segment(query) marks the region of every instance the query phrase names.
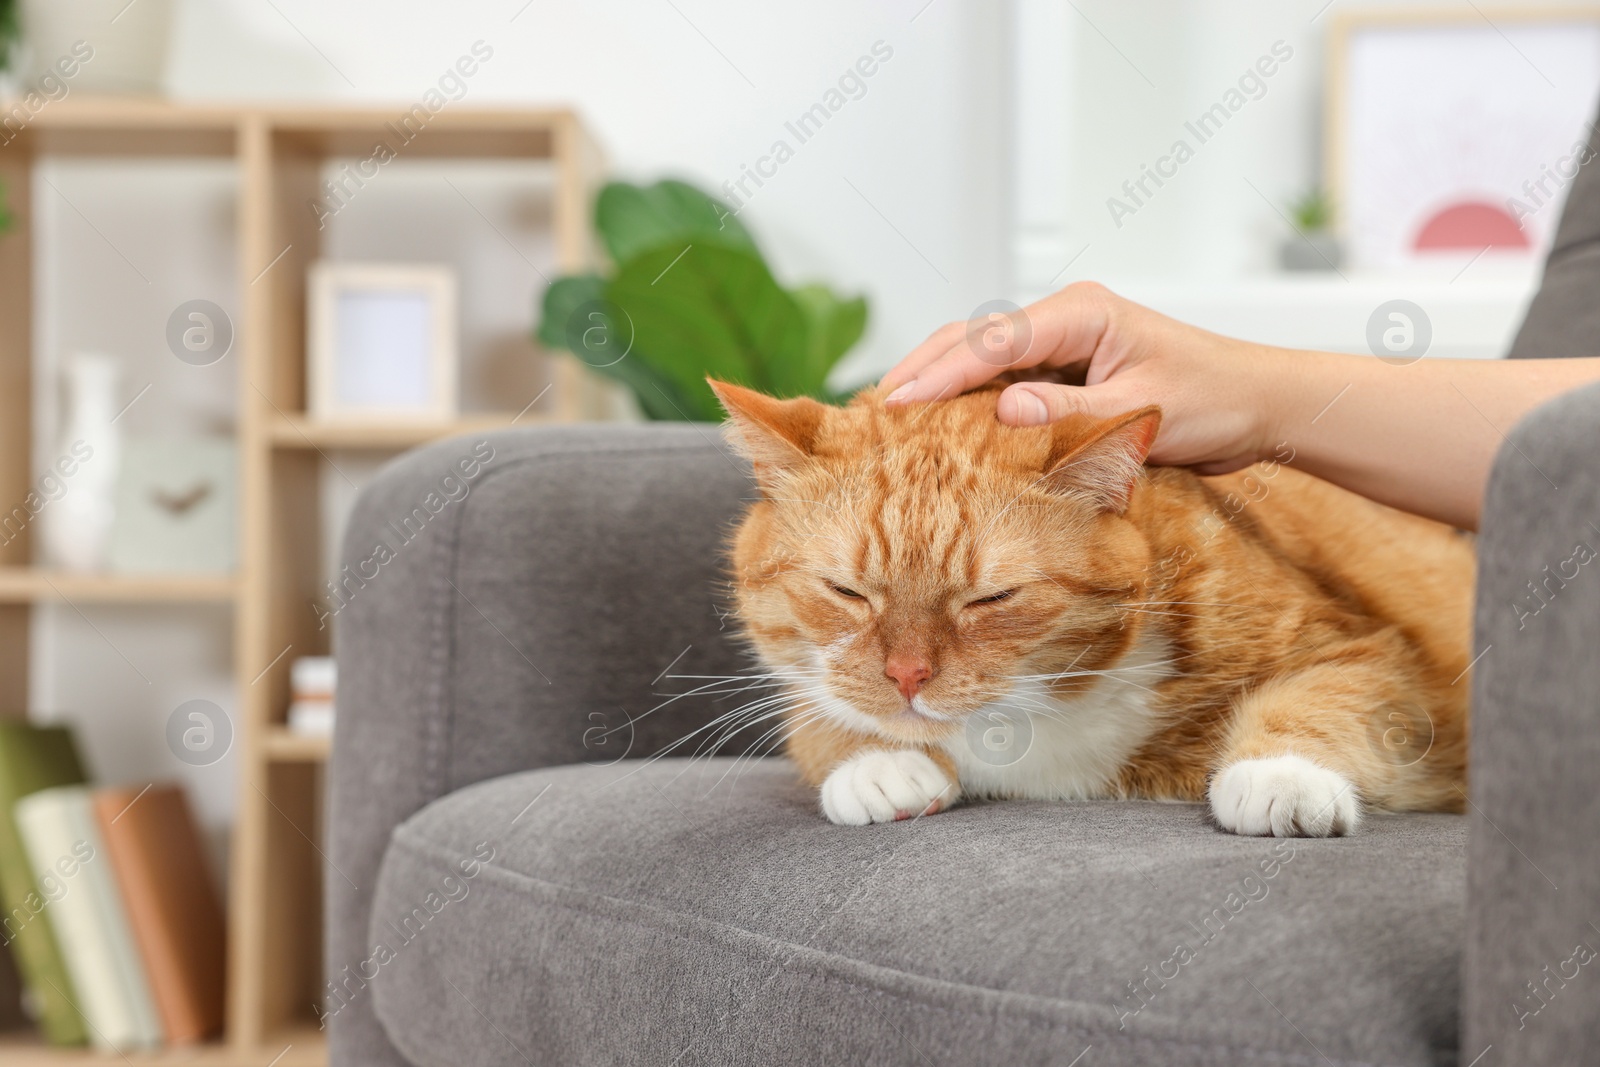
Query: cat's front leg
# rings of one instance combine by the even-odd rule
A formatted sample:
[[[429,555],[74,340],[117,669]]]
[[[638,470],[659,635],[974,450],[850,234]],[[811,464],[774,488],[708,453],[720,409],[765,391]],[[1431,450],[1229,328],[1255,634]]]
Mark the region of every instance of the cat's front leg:
[[[1223,757],[1214,768],[1207,793],[1213,815],[1221,828],[1240,835],[1324,837],[1348,834],[1356,830],[1367,793],[1383,795],[1400,768],[1372,747],[1366,728],[1376,701],[1395,694],[1398,671],[1381,654],[1369,653],[1365,659],[1350,654],[1341,664],[1322,663],[1269,680],[1237,700],[1219,749]]]
[[[821,785],[820,800],[823,813],[835,824],[860,825],[906,819],[947,809],[957,801],[961,792],[952,766],[948,771],[925,752],[914,749],[867,749],[845,760],[832,769]]]
[[[1354,831],[1359,821],[1360,802],[1353,784],[1338,772],[1300,755],[1289,754],[1238,760],[1222,767],[1213,778],[1208,792],[1213,814],[1221,828],[1242,835],[1287,837],[1294,836],[1318,837],[1343,835]]]
[[[871,737],[830,722],[809,718],[797,723],[784,747],[805,781],[818,790],[822,813],[835,824],[860,825],[915,817],[950,809],[962,795],[954,761],[941,749],[910,744],[895,748],[889,739]]]

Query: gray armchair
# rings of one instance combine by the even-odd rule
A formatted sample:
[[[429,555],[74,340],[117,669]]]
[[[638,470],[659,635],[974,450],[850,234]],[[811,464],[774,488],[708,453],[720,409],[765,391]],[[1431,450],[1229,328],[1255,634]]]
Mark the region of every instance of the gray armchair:
[[[1600,561],[1571,565],[1579,544],[1600,550],[1600,386],[1559,398],[1514,429],[1494,469],[1480,542],[1470,814],[1375,816],[1353,838],[1278,842],[1218,833],[1199,806],[1145,803],[977,804],[924,820],[848,830],[829,825],[782,760],[732,757],[761,747],[739,734],[712,760],[651,760],[737,700],[712,680],[747,666],[724,613],[721,545],[750,481],[707,426],[588,427],[499,433],[485,439],[440,444],[400,459],[363,495],[346,539],[346,558],[365,561],[381,541],[395,552],[337,617],[341,707],[331,772],[327,961],[332,1056],[335,1065],[598,1064],[1459,1064],[1465,1067],[1593,1062],[1600,1023]],[[1578,355],[1600,350],[1600,180],[1585,169],[1517,355]],[[393,531],[449,478],[447,504],[406,544]]]

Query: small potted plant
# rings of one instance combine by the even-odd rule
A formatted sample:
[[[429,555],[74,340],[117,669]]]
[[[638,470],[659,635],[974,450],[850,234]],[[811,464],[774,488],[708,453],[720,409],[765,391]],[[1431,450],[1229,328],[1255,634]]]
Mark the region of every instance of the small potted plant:
[[[1285,238],[1280,248],[1280,264],[1286,271],[1336,271],[1342,262],[1342,248],[1332,229],[1334,212],[1331,199],[1323,189],[1313,188],[1290,206],[1290,217],[1295,233]]]

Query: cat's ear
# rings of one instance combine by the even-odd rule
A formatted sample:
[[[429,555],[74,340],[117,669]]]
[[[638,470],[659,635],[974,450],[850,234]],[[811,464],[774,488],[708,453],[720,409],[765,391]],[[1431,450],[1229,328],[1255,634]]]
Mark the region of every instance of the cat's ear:
[[[805,462],[810,458],[816,436],[827,410],[826,406],[811,398],[778,399],[747,388],[707,378],[707,382],[729,415],[724,431],[733,447],[753,463],[758,482],[765,488],[771,485],[776,476]]]
[[[1067,420],[1056,423],[1050,456],[1046,464],[1045,485],[1053,492],[1086,496],[1102,509],[1119,513],[1126,509],[1132,489],[1158,432],[1161,416],[1159,407],[1151,406],[1093,424],[1086,432],[1082,424]]]

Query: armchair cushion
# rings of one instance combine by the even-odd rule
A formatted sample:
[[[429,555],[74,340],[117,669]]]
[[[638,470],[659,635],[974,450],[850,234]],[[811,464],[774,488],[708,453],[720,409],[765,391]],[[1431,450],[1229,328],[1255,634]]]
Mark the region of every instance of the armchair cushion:
[[[390,1038],[417,1067],[493,1064],[1068,1064],[1092,1045],[1087,1063],[1193,1065],[1454,1064],[1466,821],[1457,815],[1372,816],[1354,838],[1279,842],[1218,833],[1200,806],[1150,803],[1006,803],[966,806],[933,817],[861,829],[831,826],[785,760],[666,760],[524,771],[463,788],[425,808],[394,830],[377,884],[368,942],[393,950],[374,981],[376,1010]]]

